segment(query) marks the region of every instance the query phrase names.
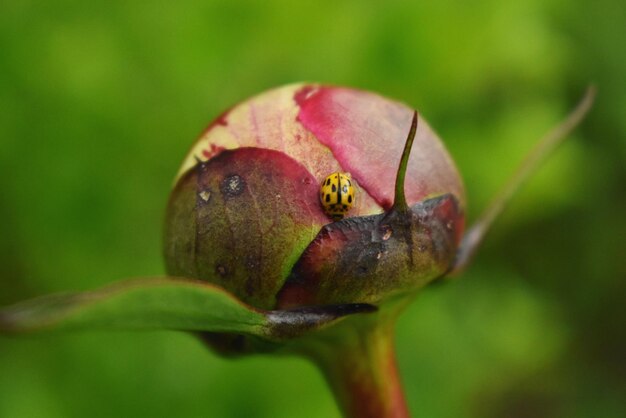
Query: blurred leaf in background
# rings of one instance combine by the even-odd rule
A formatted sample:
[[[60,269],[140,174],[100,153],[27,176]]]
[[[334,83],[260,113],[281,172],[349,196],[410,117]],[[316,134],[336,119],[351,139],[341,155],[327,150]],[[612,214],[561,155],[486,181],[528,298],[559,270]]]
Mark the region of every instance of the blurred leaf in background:
[[[444,139],[464,175],[472,220],[540,136],[572,107],[590,80],[599,89],[598,102],[586,122],[527,186],[498,223],[474,265],[462,279],[426,290],[400,320],[397,342],[401,372],[411,409],[415,417],[623,417],[626,412],[626,217],[626,52],[626,8],[621,0],[600,0],[591,4],[561,0],[400,2],[344,1],[296,2],[212,1],[144,2],[59,0],[46,2],[13,0],[0,4],[0,285],[0,304],[55,291],[91,289],[124,277],[162,274],[161,226],[171,181],[189,146],[205,125],[230,105],[271,87],[304,79],[374,90],[417,107]],[[146,333],[89,333],[30,339],[0,338],[0,417],[161,417],[335,417],[339,413],[319,373],[302,359],[257,357],[231,362],[216,357],[189,335],[170,332]]]

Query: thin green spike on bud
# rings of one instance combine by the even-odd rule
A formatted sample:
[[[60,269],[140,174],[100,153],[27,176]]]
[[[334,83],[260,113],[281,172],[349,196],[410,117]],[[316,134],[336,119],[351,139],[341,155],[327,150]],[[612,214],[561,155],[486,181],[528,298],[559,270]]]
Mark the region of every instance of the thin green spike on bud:
[[[406,212],[408,208],[405,195],[405,179],[410,153],[416,133],[418,121],[418,115],[417,111],[414,111],[411,127],[405,143],[405,146],[403,151],[398,169],[395,186],[395,193],[393,209],[399,212]]]

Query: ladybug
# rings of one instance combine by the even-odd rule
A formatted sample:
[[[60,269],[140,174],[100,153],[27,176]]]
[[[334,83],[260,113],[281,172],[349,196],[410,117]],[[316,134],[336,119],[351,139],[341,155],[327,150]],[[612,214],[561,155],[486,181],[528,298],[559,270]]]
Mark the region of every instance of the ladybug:
[[[326,177],[320,188],[320,200],[325,212],[335,221],[341,220],[347,212],[351,209],[355,202],[355,190],[349,173],[335,172]]]

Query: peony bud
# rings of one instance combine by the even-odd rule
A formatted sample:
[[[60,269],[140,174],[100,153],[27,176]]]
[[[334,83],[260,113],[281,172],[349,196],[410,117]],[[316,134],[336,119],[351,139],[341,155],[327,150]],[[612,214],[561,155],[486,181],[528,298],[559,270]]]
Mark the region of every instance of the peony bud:
[[[464,191],[458,172],[441,142],[421,116],[417,122],[412,153],[406,167],[406,177],[401,187],[406,203],[397,206],[396,177],[412,122],[413,111],[407,106],[371,93],[346,88],[308,85],[291,85],[264,93],[231,109],[208,127],[185,159],[169,202],[166,224],[165,245],[166,264],[169,275],[198,278],[219,285],[253,306],[264,309],[287,308],[310,305],[361,303],[380,304],[389,296],[415,289],[444,274],[451,268],[463,228]],[[343,220],[335,222],[325,214],[319,195],[320,185],[328,175],[336,172],[349,173],[355,190],[355,202]]]

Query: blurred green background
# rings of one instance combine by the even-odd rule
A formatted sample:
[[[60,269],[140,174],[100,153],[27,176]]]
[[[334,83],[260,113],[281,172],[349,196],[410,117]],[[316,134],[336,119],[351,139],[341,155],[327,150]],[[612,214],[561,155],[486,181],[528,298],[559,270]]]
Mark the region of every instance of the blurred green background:
[[[181,1],[176,2],[11,0],[0,3],[0,240],[0,305],[53,291],[90,289],[126,277],[162,274],[160,239],[165,204],[175,171],[192,142],[206,124],[228,106],[271,87],[305,79],[373,90],[416,106],[443,138],[464,176],[469,196],[469,215],[472,220],[539,137],[574,105],[589,81],[597,83],[599,94],[595,108],[579,130],[526,186],[490,234],[474,265],[460,280],[427,289],[399,321],[397,342],[401,372],[413,416],[435,418],[626,417],[626,24],[624,0],[572,1],[567,0],[398,2],[350,1],[291,2]],[[0,340],[0,417],[338,417],[337,408],[319,373],[307,362],[293,358],[254,357],[233,362],[216,357],[190,336],[175,332],[91,333]]]

